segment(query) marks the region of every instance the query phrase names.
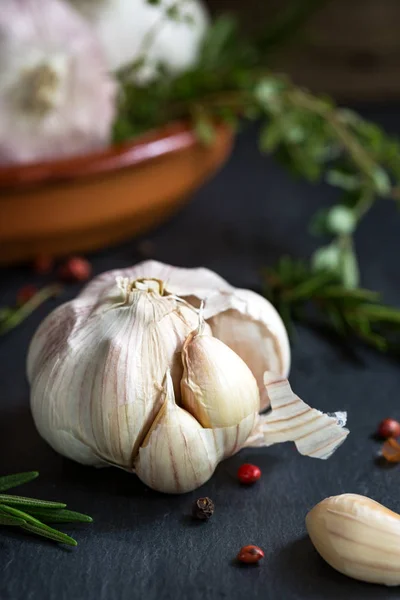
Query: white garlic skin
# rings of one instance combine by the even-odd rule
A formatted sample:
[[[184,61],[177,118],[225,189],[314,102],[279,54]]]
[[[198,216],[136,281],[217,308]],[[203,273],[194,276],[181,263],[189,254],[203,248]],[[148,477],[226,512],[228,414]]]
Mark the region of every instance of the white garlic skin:
[[[100,44],[87,22],[69,5],[59,0],[2,0],[0,14],[0,164],[7,164],[42,161],[68,157],[100,149],[109,143],[115,111],[116,83],[108,72],[105,58]]]
[[[160,62],[176,75],[197,63],[199,49],[207,28],[209,19],[205,6],[200,0],[187,0],[178,4],[178,9],[193,22],[176,21],[164,15],[167,9],[176,4],[176,0],[161,0],[159,4],[153,6],[146,0],[68,0],[87,19],[100,39],[107,57],[109,68],[115,70],[133,63],[143,55],[143,49],[146,54],[145,64],[135,75],[136,81],[143,84],[157,76],[157,66]]]
[[[167,379],[167,397],[140,449],[134,465],[136,474],[147,485],[153,489],[166,493],[183,493],[191,491],[201,486],[211,477],[221,457],[203,435],[204,430],[195,418],[185,410],[176,405],[172,385],[172,381],[168,374]]]
[[[152,277],[163,281],[167,290],[171,293],[185,299],[198,308],[202,300],[205,301],[204,317],[211,329],[213,336],[219,339],[235,352],[248,366],[257,380],[260,396],[261,409],[267,408],[270,403],[264,384],[264,372],[269,371],[286,378],[290,368],[290,347],[287,333],[281,318],[270,302],[254,292],[233,287],[215,272],[205,268],[185,268],[175,267],[152,260],[148,260],[129,268],[109,271],[93,279],[81,293],[80,298],[92,297],[114,288],[116,276],[126,277],[132,280],[142,277]]]
[[[189,336],[183,347],[182,356],[184,372],[181,382],[182,405],[200,422],[203,427],[225,427],[237,425],[246,417],[251,414],[257,414],[261,408],[257,383],[249,368],[240,357],[221,341],[211,335],[194,333]]]
[[[236,426],[216,428],[203,428],[191,414],[176,404],[171,379],[167,373],[165,385],[166,399],[140,449],[134,463],[135,472],[142,481],[151,488],[164,493],[177,494],[193,491],[205,483],[213,474],[218,463],[226,457],[230,456],[240,450],[255,425],[257,415],[253,413],[244,418]]]
[[[362,581],[392,586],[400,585],[400,516],[378,503],[366,497],[355,494],[343,494],[338,496],[327,498],[315,506],[308,514],[306,518],[306,526],[312,542],[319,553],[333,568],[345,575]]]
[[[59,452],[79,462],[96,465],[105,462],[132,470],[132,462],[144,437],[151,426],[162,404],[160,393],[166,371],[170,369],[178,397],[183,369],[180,354],[183,343],[198,321],[196,312],[171,298],[163,297],[150,291],[134,290],[126,300],[115,284],[113,291],[84,299],[80,298],[59,307],[43,322],[32,340],[28,356],[28,377],[31,384],[31,407],[36,426],[43,437]]]

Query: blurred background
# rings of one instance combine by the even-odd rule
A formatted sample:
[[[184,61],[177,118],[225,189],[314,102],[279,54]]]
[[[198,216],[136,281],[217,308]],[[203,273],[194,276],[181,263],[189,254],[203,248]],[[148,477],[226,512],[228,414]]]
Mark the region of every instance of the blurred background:
[[[283,21],[292,14],[296,13],[297,17],[289,28],[277,32],[277,48],[272,66],[291,75],[296,83],[302,84],[314,91],[333,95],[339,102],[380,102],[400,99],[400,81],[398,75],[400,60],[400,2],[396,0],[311,0],[266,0],[262,2],[257,0],[206,0],[213,14],[222,11],[233,11],[240,16],[242,24],[250,31],[260,28],[260,23],[277,18]]]
[[[150,141],[120,152],[112,142],[121,140],[115,133],[115,115],[120,116],[117,92],[111,103],[107,90],[108,83],[99,76],[92,85],[92,97],[83,99],[96,105],[98,84],[103,104],[98,103],[87,127],[87,145],[75,152],[75,138],[79,147],[80,125],[79,105],[74,126],[49,142],[40,124],[30,134],[20,114],[0,110],[0,197],[3,201],[0,223],[0,264],[17,264],[42,255],[61,256],[108,247],[142,233],[164,222],[217,172],[231,155],[234,137],[230,131],[218,129],[214,148],[201,147],[188,120],[191,108],[185,115],[187,128],[160,129],[156,110],[150,126],[138,130],[140,134],[152,132]],[[316,93],[329,95],[342,106],[349,106],[378,121],[387,129],[397,133],[397,103],[400,98],[400,81],[397,74],[400,57],[400,1],[394,0],[203,0],[211,14],[231,13],[239,18],[240,27],[253,38],[263,30],[268,30],[269,42],[266,67],[273,72],[288,74],[295,83]],[[63,0],[62,5],[83,21],[87,17],[89,31],[81,39],[90,46],[92,34],[107,47],[106,25],[113,19],[113,6],[126,10],[128,5],[118,0],[97,3],[85,0]],[[54,83],[51,72],[44,72],[42,63],[28,82],[46,111],[46,103],[53,102]],[[16,0],[7,0],[4,6],[13,10],[3,12],[0,22],[0,38],[19,39],[22,29],[15,26],[20,14]],[[132,101],[131,120],[147,118],[148,100],[136,88]],[[8,75],[2,79],[9,56],[0,64],[0,108]],[[100,10],[103,4],[109,7],[101,27],[91,11]],[[185,55],[185,45],[171,50],[171,60],[179,61]],[[56,125],[67,123],[71,114],[60,111]],[[108,65],[107,74],[113,73],[111,85],[117,90],[116,69]],[[106,150],[102,160],[93,159],[93,150]],[[137,133],[134,122],[133,135],[120,138],[129,145]],[[136,0],[135,6],[149,11],[145,0]],[[255,128],[246,143],[257,144]],[[54,160],[72,156],[71,161],[60,165]],[[72,144],[73,152],[66,154],[64,140]],[[20,141],[13,142],[15,129],[19,131]],[[241,166],[248,177],[249,169],[242,160]],[[119,40],[114,31],[114,42],[117,52]],[[263,164],[271,168],[271,159],[265,158]],[[382,119],[390,106],[392,116]],[[174,34],[173,30],[168,43],[173,46]],[[43,132],[43,142],[34,147]],[[175,120],[167,116],[167,126]],[[23,154],[31,144],[31,154]],[[60,47],[69,49],[68,40]],[[19,49],[21,61],[27,59]],[[225,170],[226,181],[232,176]],[[99,135],[99,122],[104,131]],[[46,0],[49,8],[53,0]],[[24,108],[30,104],[24,99]]]

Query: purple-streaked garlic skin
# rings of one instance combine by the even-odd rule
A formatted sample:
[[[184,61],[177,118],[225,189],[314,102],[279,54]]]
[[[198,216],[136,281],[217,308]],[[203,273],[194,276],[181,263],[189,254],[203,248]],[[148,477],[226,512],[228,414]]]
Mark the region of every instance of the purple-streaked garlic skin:
[[[107,65],[100,43],[85,20],[69,5],[59,0],[2,0],[0,15],[0,164],[6,165],[53,160],[81,154],[104,148],[109,142],[115,111],[116,83],[107,70]]]

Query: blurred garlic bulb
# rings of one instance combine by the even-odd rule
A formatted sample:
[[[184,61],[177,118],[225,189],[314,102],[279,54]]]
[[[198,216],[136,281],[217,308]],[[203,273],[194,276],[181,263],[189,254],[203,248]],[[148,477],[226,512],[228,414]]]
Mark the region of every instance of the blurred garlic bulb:
[[[54,159],[82,153],[103,147],[108,143],[115,109],[115,83],[108,74],[105,60],[100,44],[84,19],[67,4],[58,0],[2,0],[0,14],[0,163],[6,164]]]
[[[256,310],[251,304],[253,295],[232,287],[214,273],[205,269],[179,269],[148,260],[130,269],[112,271],[95,278],[76,299],[61,306],[48,316],[36,332],[29,349],[27,370],[31,388],[31,406],[36,426],[43,437],[59,452],[81,463],[96,465],[112,464],[136,472],[142,481],[161,492],[178,493],[195,489],[209,478],[220,461],[246,446],[263,446],[292,439],[303,454],[326,459],[347,436],[344,413],[325,415],[309,407],[293,394],[284,375],[288,367],[289,355],[286,335],[279,317],[266,300],[255,297]],[[220,316],[231,323],[227,344],[212,335]],[[246,323],[253,340],[254,364],[249,343],[245,344],[247,362],[235,351],[237,342],[245,338]],[[261,385],[272,410],[267,416],[259,415]],[[265,365],[264,381],[255,381],[261,364]],[[273,374],[267,367],[272,364],[279,367],[279,374]]]
[[[208,25],[208,15],[201,0],[162,0],[152,3],[147,0],[69,0],[72,5],[86,17],[96,32],[106,53],[110,70],[115,70],[133,63],[145,54],[145,62],[142,69],[137,74],[137,79],[142,82],[153,78],[157,72],[156,66],[161,62],[174,74],[181,72],[195,64],[198,58],[199,49]]]

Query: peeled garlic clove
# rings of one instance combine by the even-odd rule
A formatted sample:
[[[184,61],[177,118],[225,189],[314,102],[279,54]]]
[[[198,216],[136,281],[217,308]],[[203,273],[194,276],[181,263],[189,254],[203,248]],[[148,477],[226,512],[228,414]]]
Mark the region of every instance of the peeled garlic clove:
[[[347,416],[345,412],[339,412],[327,414],[310,407],[297,396],[293,392],[287,379],[281,378],[267,371],[264,375],[265,388],[271,405],[272,411],[266,415],[260,415],[251,435],[246,443],[246,447],[261,447],[289,441],[295,442],[298,451],[303,455],[323,459],[329,458],[333,453],[344,441],[349,433],[345,426]]]
[[[366,497],[355,494],[344,494],[338,496],[327,498],[315,506],[308,514],[306,518],[306,526],[312,542],[319,553],[333,568],[348,576],[363,581],[391,586],[400,585],[400,516],[378,503]]]
[[[251,414],[257,415],[260,409],[258,386],[253,374],[241,358],[221,341],[210,335],[200,333],[196,331],[190,334],[183,347],[182,356],[184,372],[181,384],[182,404],[203,426],[216,428],[237,425],[246,417]]]
[[[92,297],[109,289],[114,285],[116,275],[136,279],[142,277],[153,277],[162,280],[168,292],[185,299],[198,308],[202,300],[205,301],[204,318],[211,328],[213,335],[223,342],[242,358],[254,375],[258,384],[262,410],[269,405],[269,399],[264,387],[263,378],[264,371],[270,371],[284,377],[288,375],[290,364],[290,348],[287,334],[283,323],[275,308],[266,299],[251,291],[235,288],[214,272],[205,268],[197,268],[189,269],[174,267],[155,261],[145,261],[128,269],[111,271],[96,278],[82,292],[81,297]]]

